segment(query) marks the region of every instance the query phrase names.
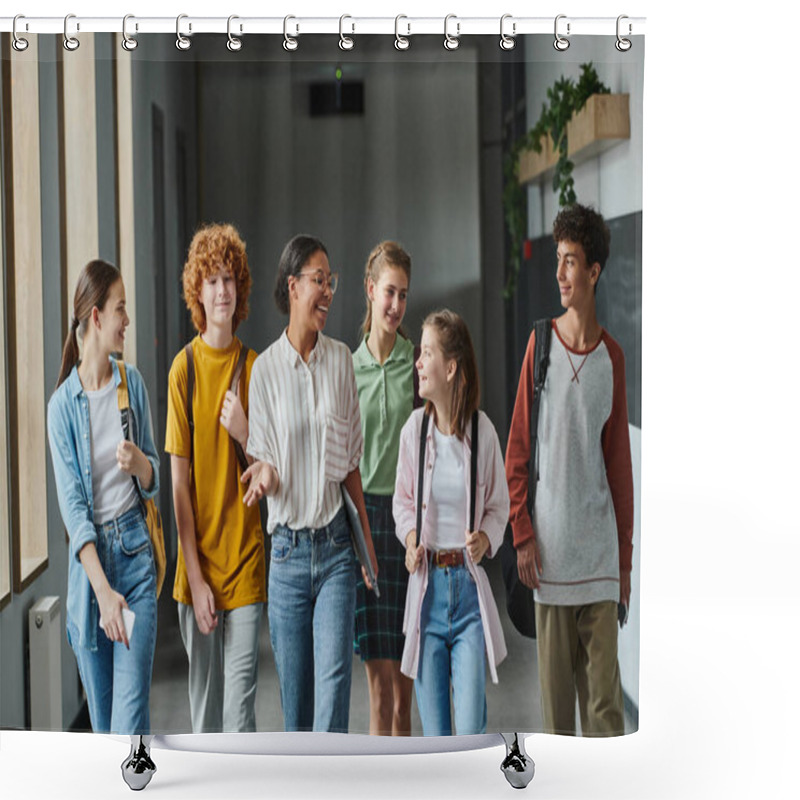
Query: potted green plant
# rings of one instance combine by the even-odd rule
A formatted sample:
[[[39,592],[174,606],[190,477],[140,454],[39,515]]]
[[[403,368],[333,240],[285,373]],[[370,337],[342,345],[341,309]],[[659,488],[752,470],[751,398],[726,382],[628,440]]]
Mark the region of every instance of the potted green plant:
[[[583,108],[589,97],[598,94],[610,94],[610,89],[602,83],[593,65],[589,62],[580,66],[581,73],[577,83],[571,78],[560,77],[547,91],[547,98],[537,123],[512,146],[504,161],[504,186],[503,199],[505,220],[511,243],[509,262],[509,274],[504,293],[505,299],[510,299],[514,294],[521,265],[521,250],[527,229],[525,188],[520,179],[520,159],[527,150],[541,155],[548,146],[549,137],[555,158],[552,186],[553,191],[558,193],[560,207],[576,202],[573,174],[574,164],[570,159],[567,126],[574,115]],[[545,164],[549,165],[551,159],[546,159]]]

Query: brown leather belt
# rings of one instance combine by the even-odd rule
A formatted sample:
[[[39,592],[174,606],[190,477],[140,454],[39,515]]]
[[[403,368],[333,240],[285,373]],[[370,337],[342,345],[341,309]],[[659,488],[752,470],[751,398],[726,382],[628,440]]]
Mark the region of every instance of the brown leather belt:
[[[464,562],[464,553],[463,549],[456,549],[452,550],[443,550],[432,552],[430,555],[431,566],[442,567],[440,568],[449,567],[463,566]]]

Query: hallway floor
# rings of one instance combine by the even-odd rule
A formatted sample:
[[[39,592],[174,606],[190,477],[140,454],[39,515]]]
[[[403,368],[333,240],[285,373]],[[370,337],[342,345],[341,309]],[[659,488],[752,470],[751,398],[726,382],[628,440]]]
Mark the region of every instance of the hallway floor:
[[[508,655],[498,668],[499,684],[492,684],[487,672],[487,731],[535,731],[541,729],[541,722],[535,642],[519,635],[508,620],[504,600],[498,599],[498,589],[502,591],[502,578],[499,561],[492,560],[485,565],[494,589],[506,639]],[[185,733],[191,731],[187,681],[188,664],[178,626],[176,607],[169,591],[173,580],[168,576],[159,606],[159,625],[151,697],[151,721],[153,733]],[[269,639],[265,612],[260,640],[259,672],[256,705],[257,727],[259,731],[282,731],[283,727],[278,680]],[[350,708],[350,733],[369,733],[368,689],[365,669],[358,656],[354,656]],[[415,699],[412,703],[412,735],[423,735]],[[626,718],[626,730],[636,727]]]

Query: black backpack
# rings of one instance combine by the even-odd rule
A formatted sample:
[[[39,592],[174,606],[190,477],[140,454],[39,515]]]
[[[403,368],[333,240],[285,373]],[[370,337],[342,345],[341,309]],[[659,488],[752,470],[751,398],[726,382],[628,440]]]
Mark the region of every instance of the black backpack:
[[[536,633],[533,592],[520,581],[517,562],[517,552],[514,546],[512,528],[510,524],[506,527],[503,543],[499,551],[506,592],[506,605],[509,616],[515,628],[523,635],[530,638],[536,638]],[[535,322],[534,385],[534,396],[531,409],[530,432],[530,458],[528,476],[528,512],[532,521],[538,480],[538,421],[540,402],[549,362],[549,353],[552,327],[550,319],[542,319]]]

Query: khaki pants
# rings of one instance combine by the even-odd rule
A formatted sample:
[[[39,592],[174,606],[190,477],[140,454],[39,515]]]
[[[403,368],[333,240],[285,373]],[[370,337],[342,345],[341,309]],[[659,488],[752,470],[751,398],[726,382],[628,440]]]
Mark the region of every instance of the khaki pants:
[[[579,606],[562,606],[535,604],[537,636],[537,650],[544,732],[575,735],[575,700],[577,692],[582,732],[585,736],[620,735],[624,733],[623,699],[617,655],[617,641],[618,623],[616,602],[608,601]]]

